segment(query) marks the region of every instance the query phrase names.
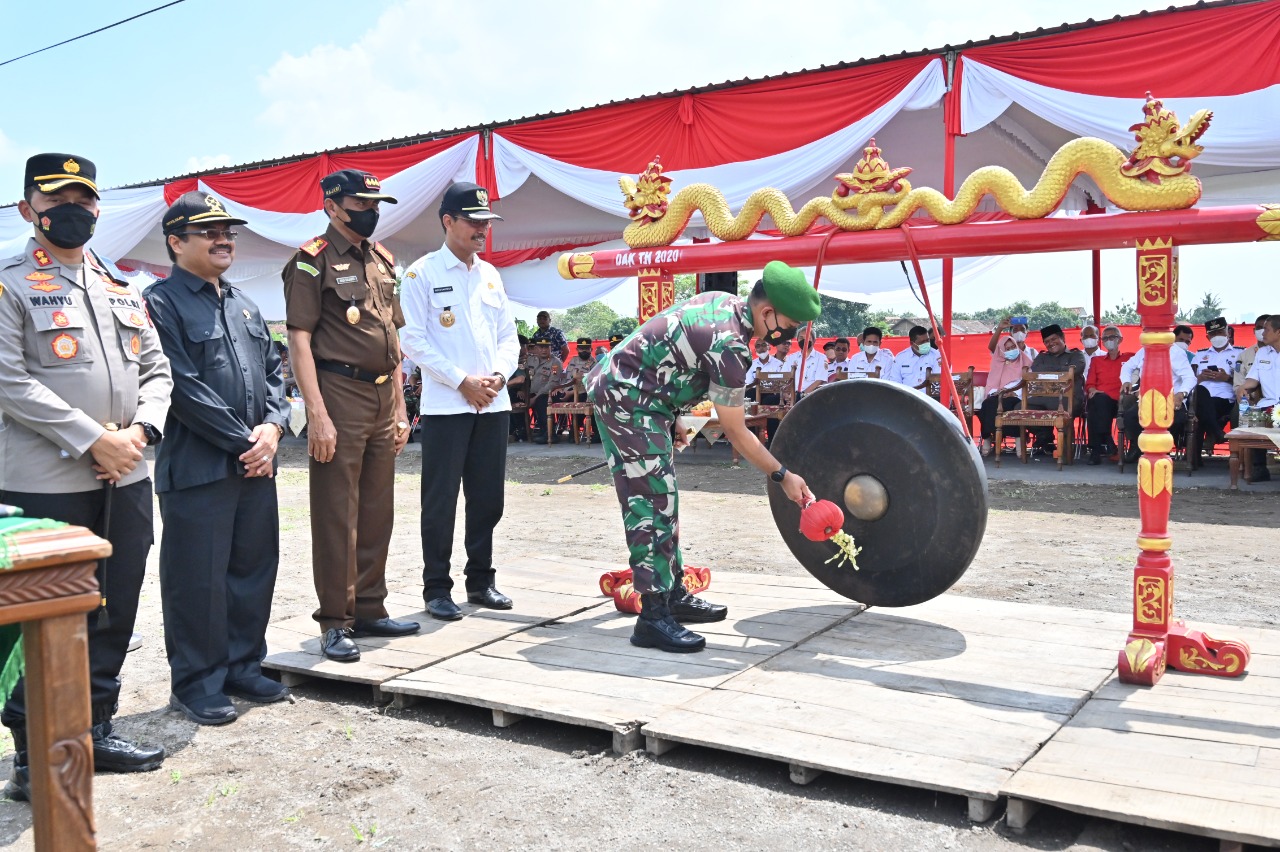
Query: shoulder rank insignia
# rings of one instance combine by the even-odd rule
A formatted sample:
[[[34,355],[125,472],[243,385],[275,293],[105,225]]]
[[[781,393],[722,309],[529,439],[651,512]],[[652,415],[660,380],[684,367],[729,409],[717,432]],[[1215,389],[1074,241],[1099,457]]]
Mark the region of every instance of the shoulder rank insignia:
[[[47,252],[42,248],[36,248],[33,252],[33,258],[37,265],[41,267],[46,267],[52,264],[53,262]]]
[[[109,292],[118,295],[132,295],[132,292],[129,288],[113,284],[104,287]]]
[[[300,247],[300,250],[313,257],[318,256],[328,244],[327,240],[318,237]]]
[[[314,277],[318,277],[320,274],[319,269],[312,265],[302,261],[296,261],[296,267],[300,270],[306,272]]]
[[[385,260],[387,264],[394,266],[394,262],[392,254],[379,242],[373,242],[373,250]]]
[[[53,283],[46,281],[30,285],[30,289],[46,293],[55,292],[62,289],[62,285]]]

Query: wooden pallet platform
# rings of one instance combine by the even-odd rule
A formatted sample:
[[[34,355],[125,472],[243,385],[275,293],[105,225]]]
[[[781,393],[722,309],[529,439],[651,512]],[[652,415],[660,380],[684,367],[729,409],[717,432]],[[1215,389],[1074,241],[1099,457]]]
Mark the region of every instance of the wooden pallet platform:
[[[1125,616],[948,596],[918,606],[892,610],[872,610],[841,622],[652,720],[641,729],[652,752],[659,754],[681,742],[786,762],[796,783],[807,783],[825,771],[967,796],[970,817],[981,822],[993,816],[1002,786],[1085,702],[1115,668],[1116,644],[1129,624]]]
[[[452,622],[437,621],[424,612],[420,588],[392,591],[385,602],[392,617],[419,622],[420,632],[403,638],[363,637],[355,640],[362,652],[360,661],[350,663],[335,662],[323,656],[317,623],[307,614],[273,622],[267,630],[268,654],[262,666],[279,671],[283,682],[291,686],[315,678],[370,684],[377,701],[387,700],[380,686],[388,680],[547,622],[611,603],[599,594],[598,579],[602,571],[617,567],[575,560],[559,561],[554,557],[527,558],[501,568],[498,586],[514,600],[516,606],[510,611],[489,610],[465,603],[465,594],[455,588],[455,597],[464,613],[464,619]]]
[[[424,697],[491,708],[495,724],[505,727],[527,716],[611,731],[615,751],[621,753],[641,747],[640,726],[665,711],[689,701],[860,611],[860,607],[807,578],[782,578],[715,572],[707,598],[730,606],[730,619],[720,623],[694,626],[708,638],[708,649],[698,654],[674,655],[630,645],[634,617],[615,612],[612,603],[530,629],[381,684],[400,707]]]
[[[1154,688],[1125,685],[1113,675],[1083,708],[1029,761],[1004,784],[1003,791],[1009,798],[1008,821],[1012,830],[1022,830],[1040,803],[1076,812],[1218,839],[1224,849],[1239,849],[1243,843],[1280,847],[1280,632],[1203,625],[1209,635],[1242,639],[1249,643],[1254,656],[1243,678],[1221,678],[1168,671]]]

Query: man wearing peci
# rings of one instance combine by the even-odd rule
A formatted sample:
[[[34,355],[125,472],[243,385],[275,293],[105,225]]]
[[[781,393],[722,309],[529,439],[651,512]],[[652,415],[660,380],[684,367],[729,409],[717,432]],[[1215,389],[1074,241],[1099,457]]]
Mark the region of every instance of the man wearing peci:
[[[19,213],[35,230],[21,254],[0,262],[0,408],[5,425],[0,431],[0,502],[20,507],[29,518],[49,518],[89,528],[110,541],[113,549],[99,577],[103,606],[87,616],[93,768],[124,772],[155,770],[162,764],[166,752],[159,746],[137,745],[115,735],[113,725],[121,688],[119,677],[133,629],[148,553],[153,542],[152,486],[142,449],[160,441],[172,386],[169,365],[137,291],[112,264],[84,247],[96,228],[99,200],[94,163],[70,154],[38,154],[27,161]],[[15,755],[9,796],[30,799],[25,690],[20,680],[0,718],[13,734]]]
[[[392,255],[371,239],[378,221],[380,201],[397,201],[383,192],[375,175],[347,169],[322,178],[323,209],[330,221],[326,232],[303,245],[282,270],[291,357],[307,413],[313,572],[319,606],[313,615],[323,634],[322,649],[326,657],[343,663],[358,660],[361,654],[353,639],[364,635],[399,636],[417,632],[419,624],[387,617],[385,571],[394,518],[395,459],[409,439],[409,424],[404,400],[398,328],[404,324],[396,292]]]
[[[403,343],[406,352],[423,370],[421,413],[423,452],[421,524],[424,596],[431,617],[448,621],[461,619],[462,611],[452,599],[450,569],[459,486],[465,493],[466,592],[470,604],[497,609],[511,609],[512,601],[497,590],[493,556],[493,532],[503,513],[510,402],[504,386],[517,367],[519,344],[515,322],[498,270],[480,257],[492,222],[502,219],[490,210],[487,190],[473,183],[454,183],[446,190],[438,212],[445,235],[444,246],[417,261],[405,271],[403,292],[405,319]]]
[[[169,277],[150,286],[145,295],[172,370],[174,386],[165,435],[156,455],[156,485],[163,521],[159,574],[172,692],[169,705],[200,725],[216,725],[235,721],[237,714],[228,694],[259,704],[280,701],[289,695],[281,684],[262,675],[260,664],[266,652],[265,638],[279,561],[279,530],[274,457],[289,417],[280,356],[255,302],[221,278],[235,259],[236,226],[247,223],[228,214],[218,199],[197,190],[180,196],[161,220],[167,251],[174,264]]]

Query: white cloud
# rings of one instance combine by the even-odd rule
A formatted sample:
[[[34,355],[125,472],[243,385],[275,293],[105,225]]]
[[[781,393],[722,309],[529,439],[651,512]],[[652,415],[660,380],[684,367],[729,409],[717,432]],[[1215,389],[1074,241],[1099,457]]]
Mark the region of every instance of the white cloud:
[[[25,168],[26,161],[29,157],[38,152],[36,148],[21,144],[10,138],[0,129],[0,174],[21,176]]]
[[[225,153],[215,155],[189,156],[186,161],[185,172],[196,172],[205,171],[234,165],[231,156]]]

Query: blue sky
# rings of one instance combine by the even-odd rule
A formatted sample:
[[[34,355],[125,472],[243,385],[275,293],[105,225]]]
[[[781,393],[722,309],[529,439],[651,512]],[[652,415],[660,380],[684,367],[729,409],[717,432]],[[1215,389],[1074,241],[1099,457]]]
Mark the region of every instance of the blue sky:
[[[23,161],[39,150],[69,150],[94,159],[105,186],[154,180],[190,171],[569,108],[665,90],[942,45],[1162,6],[1154,0],[1033,0],[1018,3],[965,0],[858,0],[844,4],[750,0],[699,3],[653,0],[641,4],[588,0],[462,3],[431,0],[190,0],[123,26],[0,68],[0,87],[9,106],[0,122],[0,203],[17,200]],[[64,0],[58,3],[0,0],[5,26],[0,29],[0,61],[158,6],[164,0]],[[1256,313],[1268,292],[1257,246],[1184,255],[1184,302],[1194,302],[1207,289],[1226,293],[1231,316]],[[1011,261],[957,292],[957,309],[1000,303],[1030,273]],[[1085,305],[1089,280],[1085,276],[1061,301]],[[1108,281],[1132,281],[1128,262],[1109,263]],[[876,307],[909,309],[910,296],[887,293]],[[1108,306],[1131,294],[1126,282],[1103,298]],[[618,308],[634,304],[634,293],[619,297]]]

